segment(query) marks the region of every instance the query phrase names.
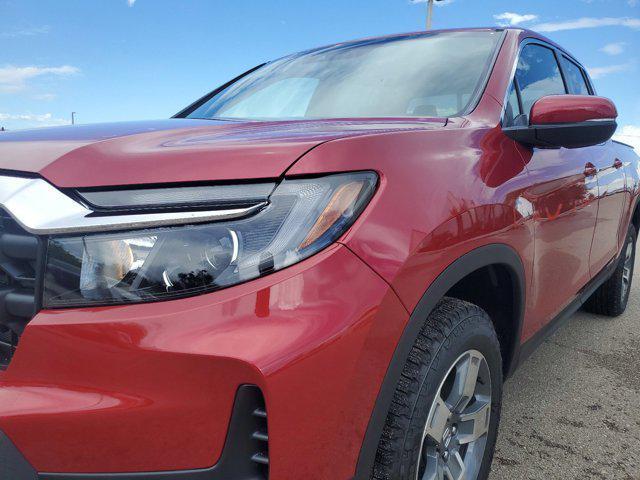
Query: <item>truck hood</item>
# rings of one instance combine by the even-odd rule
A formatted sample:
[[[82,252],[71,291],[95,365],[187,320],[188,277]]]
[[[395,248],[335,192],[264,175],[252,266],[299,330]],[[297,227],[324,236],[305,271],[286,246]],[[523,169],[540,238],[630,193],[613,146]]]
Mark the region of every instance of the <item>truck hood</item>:
[[[160,183],[277,178],[292,164],[313,147],[336,138],[394,131],[438,128],[446,123],[445,119],[435,119],[412,122],[405,120],[311,120],[264,122],[171,119],[167,120],[58,127],[0,133],[0,169],[38,174],[60,188],[71,187],[75,188]]]

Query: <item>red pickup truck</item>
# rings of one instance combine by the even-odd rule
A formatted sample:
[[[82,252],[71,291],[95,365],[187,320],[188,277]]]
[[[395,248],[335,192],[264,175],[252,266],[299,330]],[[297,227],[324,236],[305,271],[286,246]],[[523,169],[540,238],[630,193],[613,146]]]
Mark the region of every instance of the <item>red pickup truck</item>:
[[[299,53],[258,66],[208,94],[168,120],[55,128],[0,133],[0,477],[4,480],[135,479],[139,480],[360,479],[487,479],[497,435],[503,382],[535,347],[580,307],[612,317],[624,312],[632,278],[637,231],[640,226],[638,157],[630,147],[612,140],[618,111],[610,100],[598,96],[585,68],[563,48],[533,32],[515,29],[467,29],[408,34],[343,43]]]

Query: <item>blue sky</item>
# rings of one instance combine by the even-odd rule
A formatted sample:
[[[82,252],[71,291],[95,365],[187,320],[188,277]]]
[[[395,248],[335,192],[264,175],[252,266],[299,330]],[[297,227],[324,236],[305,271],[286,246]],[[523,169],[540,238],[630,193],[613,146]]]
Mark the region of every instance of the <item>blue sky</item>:
[[[0,126],[13,129],[63,124],[68,123],[71,111],[76,111],[79,123],[168,117],[211,89],[256,64],[299,50],[349,39],[423,29],[426,6],[421,1],[401,0],[271,0],[192,0],[0,0]],[[626,142],[640,144],[640,0],[445,0],[435,9],[434,28],[481,26],[504,24],[525,26],[541,31],[567,48],[591,70],[599,94],[614,98],[620,111],[620,133],[628,135]]]

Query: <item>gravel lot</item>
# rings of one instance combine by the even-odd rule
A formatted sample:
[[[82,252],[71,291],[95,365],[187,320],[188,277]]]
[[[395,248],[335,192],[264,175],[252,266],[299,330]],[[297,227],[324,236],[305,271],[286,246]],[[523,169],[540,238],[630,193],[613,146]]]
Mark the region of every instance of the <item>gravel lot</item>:
[[[613,479],[640,480],[640,275],[636,275],[626,314],[616,319],[600,317],[580,311],[558,332],[544,343],[506,384],[500,433],[491,480],[544,479]],[[640,273],[640,261],[636,261],[636,272]]]

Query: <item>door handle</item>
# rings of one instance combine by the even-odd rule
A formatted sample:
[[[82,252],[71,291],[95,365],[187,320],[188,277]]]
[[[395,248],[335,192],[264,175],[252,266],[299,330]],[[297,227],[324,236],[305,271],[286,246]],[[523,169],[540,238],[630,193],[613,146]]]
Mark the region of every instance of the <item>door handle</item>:
[[[594,165],[590,162],[589,162],[585,165],[584,170],[584,175],[585,177],[589,177],[597,175],[598,171],[595,165]]]
[[[619,169],[623,167],[623,164],[621,160],[617,159],[616,159],[613,164],[613,166],[615,169]]]

